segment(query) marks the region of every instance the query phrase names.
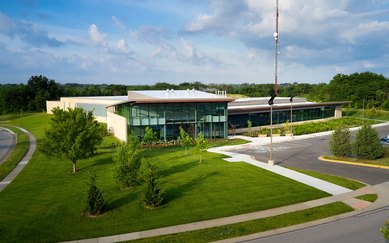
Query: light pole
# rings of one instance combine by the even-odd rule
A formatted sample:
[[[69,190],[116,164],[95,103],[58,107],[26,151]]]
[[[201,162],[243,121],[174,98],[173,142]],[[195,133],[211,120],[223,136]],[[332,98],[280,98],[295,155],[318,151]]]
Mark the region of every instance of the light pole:
[[[273,154],[273,148],[272,144],[273,140],[272,125],[273,124],[272,120],[272,114],[273,110],[274,98],[276,97],[275,93],[269,100],[268,103],[270,106],[270,154],[268,162],[269,167],[274,165]]]
[[[292,135],[293,138],[293,100],[294,96],[290,96],[292,97],[289,99],[291,106],[290,118],[291,122],[291,131],[290,131]]]

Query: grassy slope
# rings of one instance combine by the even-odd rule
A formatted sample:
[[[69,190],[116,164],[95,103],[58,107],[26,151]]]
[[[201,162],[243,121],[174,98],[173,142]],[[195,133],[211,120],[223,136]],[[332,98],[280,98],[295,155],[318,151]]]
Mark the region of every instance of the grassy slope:
[[[113,166],[111,156],[113,138],[108,137],[100,147],[96,156],[90,159],[78,162],[79,171],[76,175],[70,174],[71,162],[45,157],[38,149],[30,162],[18,177],[0,195],[0,230],[1,240],[5,242],[50,242],[95,237],[142,230],[250,212],[296,203],[327,196],[325,193],[244,163],[228,163],[222,160],[222,155],[210,153],[203,154],[203,163],[198,163],[199,157],[193,147],[189,151],[189,155],[185,156],[182,147],[145,150],[144,154],[146,158],[159,166],[162,184],[165,190],[165,204],[159,209],[151,210],[143,208],[137,197],[137,193],[132,190],[119,190],[114,183],[111,172]],[[82,216],[87,188],[86,182],[90,173],[97,173],[97,186],[103,191],[109,210],[103,217],[89,218]],[[35,135],[39,142],[43,136],[43,128],[48,122],[49,116],[45,114],[36,114],[15,120],[12,124],[24,127]]]

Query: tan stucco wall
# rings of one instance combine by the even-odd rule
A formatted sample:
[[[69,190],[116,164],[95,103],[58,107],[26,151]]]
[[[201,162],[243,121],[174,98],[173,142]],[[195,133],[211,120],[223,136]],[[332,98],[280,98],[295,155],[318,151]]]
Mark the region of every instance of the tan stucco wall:
[[[107,127],[109,131],[114,136],[120,140],[120,141],[127,142],[127,122],[126,118],[122,117],[109,111],[107,113]]]
[[[46,106],[47,112],[48,114],[52,114],[52,109],[54,109],[56,107],[62,108],[62,103],[59,101],[46,101]]]
[[[342,116],[342,106],[336,106],[335,108],[335,112],[334,117],[337,118],[341,118]]]

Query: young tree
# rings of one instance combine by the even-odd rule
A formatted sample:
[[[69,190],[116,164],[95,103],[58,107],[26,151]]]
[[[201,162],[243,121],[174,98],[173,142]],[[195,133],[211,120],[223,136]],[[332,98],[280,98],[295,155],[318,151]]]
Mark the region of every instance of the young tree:
[[[383,156],[384,152],[383,146],[381,145],[379,137],[375,129],[374,129],[369,125],[363,125],[361,129],[359,129],[356,136],[356,140],[354,144],[354,149],[355,153],[359,158],[370,159],[375,159],[379,158]]]
[[[57,108],[53,108],[53,116],[50,122],[50,127],[45,131],[46,137],[45,141],[43,143],[43,149],[46,153],[51,154],[53,153],[71,161],[73,165],[73,173],[77,171],[76,162],[81,159],[85,159],[93,156],[96,150],[96,146],[101,143],[105,131],[95,119],[91,111],[87,112],[80,108],[68,109],[67,111]]]
[[[148,127],[145,128],[145,133],[143,138],[143,142],[146,144],[153,144],[151,143],[158,140],[156,133],[156,132],[153,131],[152,128]]]
[[[191,145],[192,143],[192,138],[187,134],[189,133],[186,133],[184,129],[180,126],[180,139],[181,145],[185,147],[185,154],[187,154],[187,147]]]
[[[137,138],[133,135],[129,135],[127,144],[126,142],[117,146],[115,152],[113,156],[114,165],[113,176],[115,180],[121,187],[125,187],[136,186],[138,182],[139,169],[141,165],[141,161],[138,150],[139,146],[139,142]]]
[[[201,131],[198,135],[197,139],[196,140],[196,147],[198,148],[200,155],[200,164],[202,161],[202,152],[206,150],[207,148],[208,141],[205,139],[202,132]]]
[[[86,211],[91,215],[98,215],[103,213],[106,205],[101,191],[97,188],[96,183],[96,175],[90,175],[90,182],[85,184],[88,184],[89,186],[87,199],[86,204],[87,204],[85,210]]]
[[[154,164],[149,163],[148,161],[144,161],[143,163],[142,161],[143,166],[142,171],[142,179],[143,183],[140,189],[140,199],[142,200],[146,207],[150,207],[153,208],[157,207],[161,205],[163,200],[162,194],[162,190],[158,181],[157,166]]]
[[[252,121],[251,120],[247,120],[248,130],[249,137],[250,136],[252,136]]]
[[[383,234],[385,239],[389,240],[389,221],[386,221],[385,224],[385,226],[381,228],[380,229],[380,230]]]
[[[329,148],[333,155],[340,157],[344,157],[350,155],[352,151],[352,148],[350,140],[350,133],[349,129],[340,127],[336,129],[335,129],[331,137],[329,144]]]

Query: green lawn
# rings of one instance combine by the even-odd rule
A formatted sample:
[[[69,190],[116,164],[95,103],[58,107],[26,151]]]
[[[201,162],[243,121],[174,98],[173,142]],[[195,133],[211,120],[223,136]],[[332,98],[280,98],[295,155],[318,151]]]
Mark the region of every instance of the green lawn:
[[[323,156],[323,158],[330,159],[338,160],[342,161],[359,163],[376,165],[383,166],[389,166],[389,146],[384,146],[384,153],[383,157],[379,158],[375,160],[362,159],[356,158],[341,157],[331,156]]]
[[[356,198],[367,201],[371,202],[375,202],[376,201],[378,197],[377,194],[364,194],[366,195],[362,195],[357,197]]]
[[[111,137],[106,137],[96,156],[90,159],[78,162],[78,174],[70,174],[72,163],[45,156],[39,149],[39,143],[43,137],[43,129],[49,121],[49,114],[34,114],[6,123],[23,127],[33,133],[38,141],[38,149],[30,162],[17,178],[0,195],[0,233],[2,242],[50,242],[80,239],[125,233],[245,213],[287,205],[328,196],[326,193],[250,165],[245,163],[229,163],[222,160],[223,155],[211,153],[203,153],[203,163],[198,163],[200,157],[193,147],[188,150],[189,154],[185,156],[183,147],[173,147],[146,149],[142,150],[144,157],[159,166],[165,201],[162,207],[154,210],[146,209],[140,203],[135,190],[119,190],[115,184],[112,175],[113,164],[111,158],[112,144],[116,140]],[[91,172],[97,174],[97,185],[103,192],[108,205],[108,212],[103,216],[95,218],[84,217],[81,212],[85,204],[88,176]]]
[[[367,109],[364,110],[360,109],[353,109],[343,108],[343,114],[344,116],[348,116],[360,118],[374,119],[379,120],[384,120],[389,121],[389,111],[379,110],[372,110],[374,111]]]
[[[16,145],[5,161],[0,165],[0,181],[6,177],[21,160],[27,152],[29,147],[29,139],[27,135],[19,129],[1,124],[1,126],[5,127],[11,130],[16,134],[17,138],[17,143]]]
[[[333,175],[323,174],[315,171],[293,168],[289,167],[289,169],[293,169],[294,170],[317,178],[322,180],[327,181],[340,186],[351,189],[352,190],[356,190],[365,186],[367,186],[366,185],[360,182],[350,179],[337,176]]]
[[[130,242],[165,242],[163,243],[172,242],[207,242],[237,237],[280,228],[303,223],[336,215],[353,211],[353,209],[349,206],[340,202],[337,202],[308,209],[271,217],[260,219],[234,224],[222,226],[189,232],[156,237],[133,241]]]

